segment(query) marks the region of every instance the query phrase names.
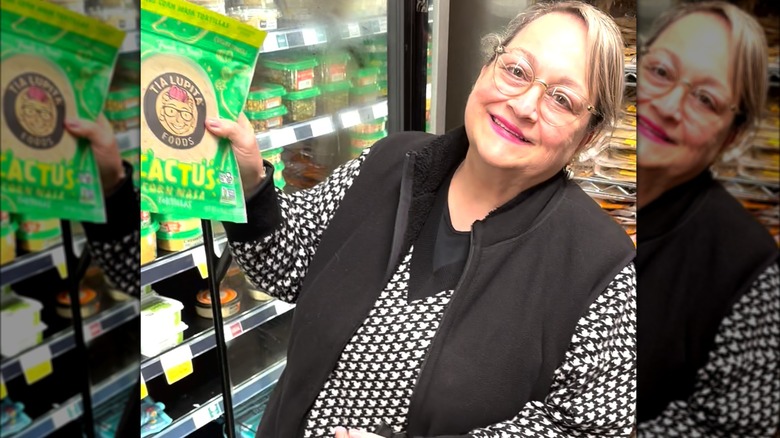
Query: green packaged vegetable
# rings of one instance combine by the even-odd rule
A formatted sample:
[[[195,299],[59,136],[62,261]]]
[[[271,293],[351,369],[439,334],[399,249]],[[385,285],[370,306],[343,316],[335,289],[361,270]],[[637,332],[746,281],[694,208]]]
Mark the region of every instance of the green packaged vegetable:
[[[2,0],[1,70],[0,101],[2,140],[0,159],[0,179],[2,183],[0,210],[33,214],[44,213],[61,219],[105,223],[104,201],[97,165],[88,140],[75,138],[64,129],[65,118],[96,119],[103,108],[117,54],[125,33],[98,21],[47,2],[23,0]]]
[[[245,222],[246,214],[238,168],[229,140],[217,138],[205,129],[205,119],[212,117],[236,120],[245,103],[259,50],[267,33],[183,0],[141,0],[141,209],[157,213],[171,213],[204,219]]]

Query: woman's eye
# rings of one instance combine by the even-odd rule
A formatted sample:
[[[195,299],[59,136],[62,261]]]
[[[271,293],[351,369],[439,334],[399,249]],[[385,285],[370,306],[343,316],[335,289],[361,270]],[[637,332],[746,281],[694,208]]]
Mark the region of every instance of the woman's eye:
[[[713,98],[706,93],[701,91],[695,93],[696,98],[700,104],[713,111],[717,111],[717,104],[714,98]]]
[[[553,101],[560,107],[570,111],[573,109],[572,101],[564,94],[557,93],[552,96]]]

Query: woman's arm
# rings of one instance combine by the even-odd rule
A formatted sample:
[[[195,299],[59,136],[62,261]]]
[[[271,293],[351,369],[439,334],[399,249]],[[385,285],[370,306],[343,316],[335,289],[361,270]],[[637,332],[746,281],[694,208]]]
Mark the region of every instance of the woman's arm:
[[[694,393],[686,400],[674,401],[656,418],[638,425],[638,437],[701,436],[770,437],[777,431],[780,420],[780,346],[780,268],[773,264],[759,276],[750,289],[734,306],[731,313],[722,321],[707,363],[698,372]]]

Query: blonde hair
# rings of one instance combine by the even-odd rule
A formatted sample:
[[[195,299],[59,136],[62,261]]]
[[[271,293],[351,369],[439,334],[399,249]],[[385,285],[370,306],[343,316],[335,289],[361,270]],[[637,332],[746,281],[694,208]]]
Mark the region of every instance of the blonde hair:
[[[738,145],[744,136],[759,123],[766,102],[768,90],[768,50],[764,30],[757,20],[737,6],[721,1],[709,1],[705,2],[684,4],[665,13],[656,20],[647,38],[639,43],[649,48],[664,30],[680,19],[693,13],[712,13],[724,19],[729,23],[732,48],[732,58],[730,63],[733,67],[731,83],[732,90],[736,92],[739,112],[732,127],[735,135],[734,145]]]
[[[587,28],[586,53],[586,79],[592,102],[598,114],[592,116],[588,127],[595,139],[602,130],[612,128],[617,122],[621,114],[624,86],[624,45],[620,30],[612,18],[595,7],[579,1],[561,1],[557,2],[541,2],[532,5],[517,15],[502,32],[490,34],[482,38],[482,47],[486,66],[495,59],[495,50],[498,45],[507,45],[523,29],[535,20],[547,14],[556,12],[571,14],[583,20]]]

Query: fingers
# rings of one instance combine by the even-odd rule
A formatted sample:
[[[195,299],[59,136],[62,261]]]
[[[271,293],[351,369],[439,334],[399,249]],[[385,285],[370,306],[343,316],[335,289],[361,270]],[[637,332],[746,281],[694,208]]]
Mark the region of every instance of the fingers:
[[[102,113],[95,122],[86,119],[72,118],[66,118],[64,125],[67,131],[76,137],[83,138],[87,138],[93,146],[93,148],[100,148],[113,146],[116,140],[111,126]]]
[[[335,438],[350,438],[348,432],[346,431],[348,430],[343,427],[339,426],[334,429],[335,434]]]

